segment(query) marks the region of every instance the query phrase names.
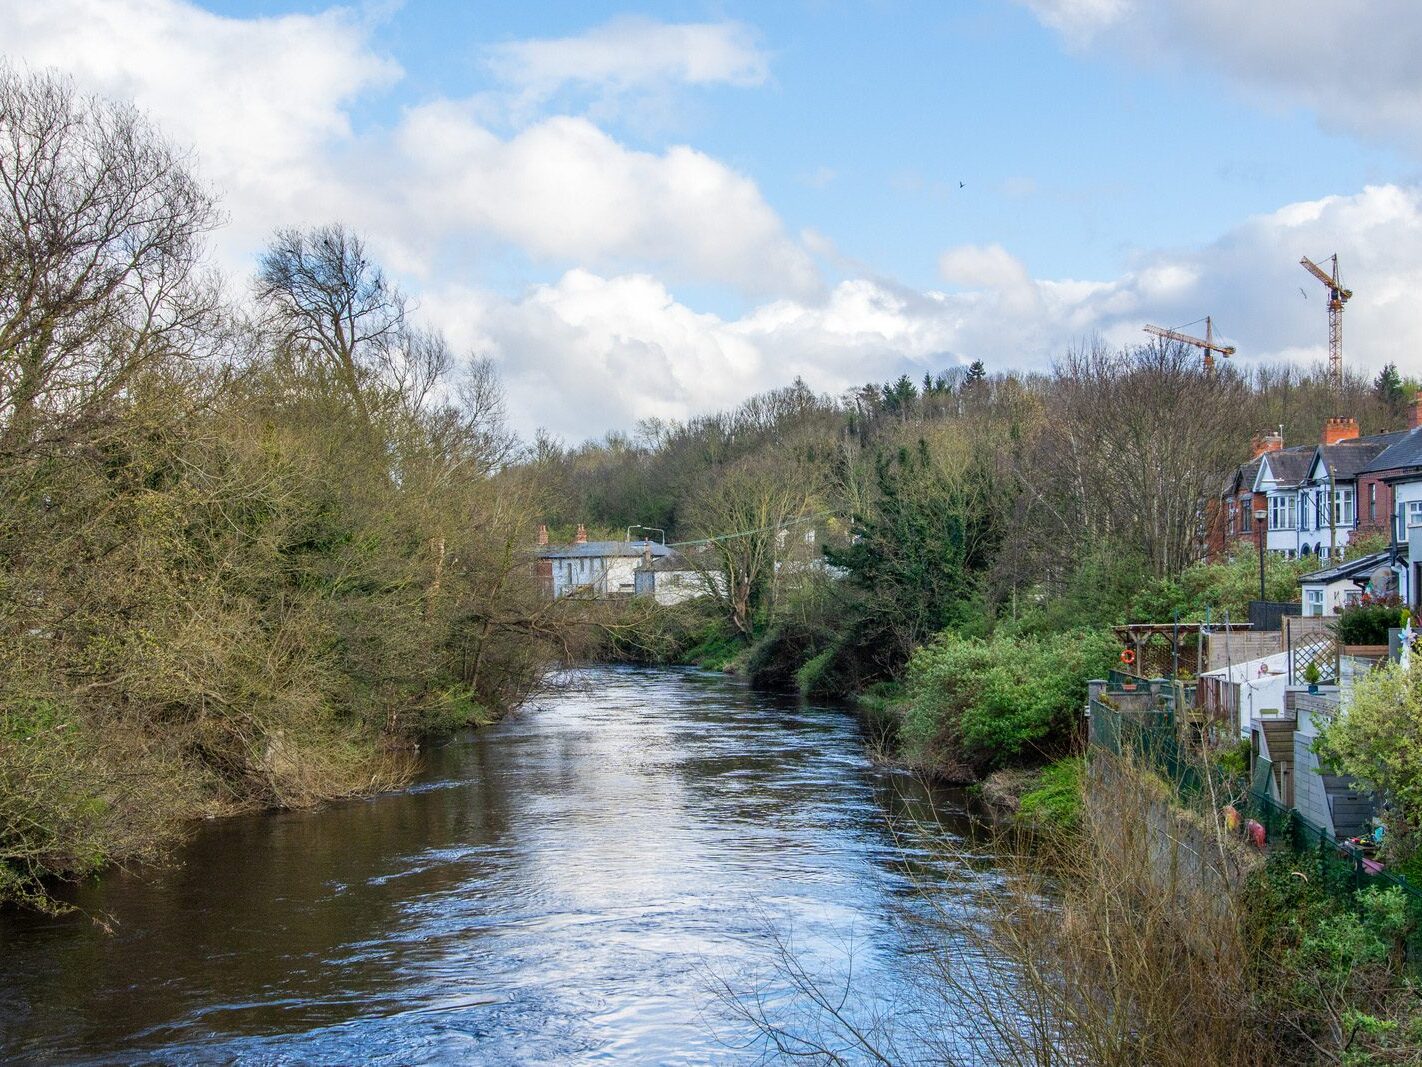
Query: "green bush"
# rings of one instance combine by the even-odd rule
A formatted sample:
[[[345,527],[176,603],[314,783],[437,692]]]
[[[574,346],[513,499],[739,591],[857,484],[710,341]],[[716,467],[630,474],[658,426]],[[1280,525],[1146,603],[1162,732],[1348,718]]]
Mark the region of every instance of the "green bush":
[[[1066,757],[1046,767],[1038,774],[1037,787],[1020,797],[1017,815],[1019,820],[1032,826],[1071,831],[1075,830],[1081,817],[1083,790],[1084,760],[1079,757]]]
[[[1405,610],[1396,599],[1370,601],[1351,606],[1339,614],[1336,626],[1336,633],[1341,643],[1347,645],[1387,645],[1390,629],[1401,627]]]
[[[1047,637],[1013,637],[998,634],[988,639],[964,638],[946,631],[915,655],[908,666],[908,706],[903,735],[906,754],[915,762],[948,765],[967,762],[980,772],[1023,759],[1030,754],[1059,750],[1068,738],[1074,719],[1085,702],[1087,680],[1105,676],[1119,649],[1110,632],[1074,631]]]

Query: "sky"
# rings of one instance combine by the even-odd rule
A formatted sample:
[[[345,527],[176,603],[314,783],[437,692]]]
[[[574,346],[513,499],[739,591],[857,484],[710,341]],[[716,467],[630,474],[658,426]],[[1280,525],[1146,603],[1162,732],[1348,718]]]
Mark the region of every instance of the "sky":
[[[21,67],[62,69],[83,89],[134,101],[193,156],[227,213],[211,252],[239,293],[274,229],[341,221],[366,237],[372,252],[463,354],[494,359],[506,383],[513,425],[575,442],[649,418],[684,419],[800,378],[824,393],[982,360],[990,370],[1041,370],[1075,344],[1136,344],[1147,321],[1176,328],[1210,316],[1240,362],[1291,360],[1307,366],[1326,356],[1325,291],[1297,263],[1337,253],[1354,296],[1345,313],[1345,363],[1371,373],[1390,361],[1411,375],[1422,371],[1422,3],[1385,0],[1356,5],[1303,0],[832,0],[496,3],[479,0],[384,0],[336,6],[309,0],[0,0],[0,55]]]

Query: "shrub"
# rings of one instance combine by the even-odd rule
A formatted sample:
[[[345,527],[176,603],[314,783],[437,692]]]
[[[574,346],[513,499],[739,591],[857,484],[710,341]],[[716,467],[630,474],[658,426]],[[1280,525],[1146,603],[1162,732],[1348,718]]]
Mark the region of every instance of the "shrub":
[[[1349,607],[1341,612],[1335,625],[1339,641],[1346,645],[1387,645],[1389,629],[1401,626],[1405,609],[1396,597],[1368,600]]]
[[[1049,765],[1038,774],[1037,787],[1021,796],[1017,813],[1020,820],[1030,825],[1068,831],[1076,830],[1082,813],[1084,760],[1079,757],[1068,757]]]
[[[1107,632],[1076,631],[1045,637],[1012,637],[998,634],[988,639],[964,638],[946,631],[914,656],[909,667],[908,706],[903,735],[907,755],[916,762],[949,765],[965,760],[980,772],[1019,760],[1030,753],[1059,750],[1067,739],[1076,713],[1084,705],[1087,680],[1105,675],[1117,653],[1116,640]]]

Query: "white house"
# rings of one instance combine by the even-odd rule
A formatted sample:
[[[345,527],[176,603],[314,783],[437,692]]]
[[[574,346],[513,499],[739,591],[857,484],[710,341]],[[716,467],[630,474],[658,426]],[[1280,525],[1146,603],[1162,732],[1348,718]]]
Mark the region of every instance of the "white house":
[[[592,596],[633,595],[636,590],[636,570],[645,558],[658,559],[671,554],[672,550],[660,543],[649,541],[588,541],[585,526],[579,524],[574,544],[563,546],[548,546],[546,526],[540,528],[538,554],[539,572],[549,593],[556,598],[579,592]]]
[[[1299,580],[1302,593],[1302,615],[1307,616],[1337,615],[1345,608],[1359,601],[1363,592],[1385,593],[1389,590],[1384,589],[1393,564],[1392,550],[1384,550],[1304,575]]]
[[[1260,456],[1252,492],[1265,495],[1268,514],[1266,533],[1266,548],[1269,552],[1294,559],[1299,551],[1298,517],[1299,511],[1299,489],[1309,470],[1316,446],[1304,445],[1267,451]]]
[[[672,605],[711,594],[713,582],[720,589],[725,589],[725,575],[710,569],[697,568],[689,558],[677,552],[673,551],[657,558],[647,553],[637,566],[634,575],[636,596],[651,596],[661,605]]]

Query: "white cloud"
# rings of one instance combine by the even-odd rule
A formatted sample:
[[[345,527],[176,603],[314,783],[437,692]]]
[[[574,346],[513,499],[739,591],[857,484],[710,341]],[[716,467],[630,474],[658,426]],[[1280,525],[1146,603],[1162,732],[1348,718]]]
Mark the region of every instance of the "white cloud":
[[[774,299],[733,320],[696,311],[675,299],[662,282],[645,274],[604,277],[578,270],[511,301],[471,290],[444,290],[426,310],[452,325],[462,343],[500,360],[524,429],[543,424],[576,439],[648,417],[680,418],[737,403],[748,395],[803,376],[814,389],[834,392],[907,373],[915,377],[979,357],[992,369],[1044,370],[1071,345],[1098,335],[1111,344],[1142,343],[1145,322],[1177,327],[1211,313],[1227,340],[1240,346],[1236,361],[1321,361],[1326,350],[1326,307],[1297,261],[1305,253],[1339,252],[1346,282],[1356,290],[1345,317],[1345,363],[1371,373],[1390,361],[1415,374],[1422,345],[1422,321],[1415,313],[1415,294],[1422,285],[1422,189],[1379,185],[1352,196],[1297,203],[1248,220],[1202,248],[1142,254],[1130,271],[1110,280],[1039,279],[1000,246],[954,248],[942,257],[943,274],[963,291],[921,292],[865,277],[840,282],[819,300]]]
[[[488,64],[499,79],[533,98],[543,99],[568,85],[615,93],[669,84],[753,86],[763,84],[769,76],[768,59],[749,26],[736,22],[670,24],[639,17],[622,17],[577,36],[509,42],[489,49]]]
[[[503,241],[559,269],[577,265],[609,270],[655,268],[674,280],[722,285],[757,295],[811,295],[820,284],[811,256],[784,228],[751,179],[692,147],[677,145],[658,153],[630,150],[585,118],[547,117],[503,137],[479,122],[473,103],[437,99],[407,110],[390,129],[354,130],[350,116],[358,101],[400,79],[400,67],[376,50],[376,26],[339,7],[317,14],[239,20],[211,14],[184,0],[0,0],[0,49],[32,67],[52,66],[69,73],[85,89],[136,101],[177,141],[196,145],[203,173],[217,188],[234,224],[217,238],[224,263],[239,275],[250,269],[251,255],[275,226],[342,219],[358,226],[396,269],[419,272],[452,246]],[[738,23],[674,26],[634,19],[610,24],[582,38],[528,44],[525,50],[504,53],[511,73],[542,85],[550,79],[608,77],[626,60],[625,83],[655,77],[748,84],[764,77],[764,60]]]
[[[1019,0],[1026,6],[1046,25],[1060,32],[1075,44],[1085,44],[1100,31],[1116,22],[1128,10],[1129,0]]]
[[[345,9],[251,20],[224,18],[177,0],[45,0],[0,0],[0,51],[31,68],[54,67],[71,75],[82,88],[137,103],[178,143],[197,147],[201,171],[217,184],[236,228],[225,236],[230,249],[328,199],[332,180],[327,153],[353,139],[347,108],[362,93],[392,84],[401,75],[398,65],[369,48],[369,27]]]
[[[679,278],[724,283],[752,293],[812,294],[821,284],[809,253],[789,236],[753,181],[689,146],[674,146],[660,155],[627,149],[585,118],[554,117],[535,124],[504,141],[480,125],[468,106],[443,101],[411,110],[400,125],[396,140],[399,156],[407,162],[401,189],[411,218],[420,218],[425,239],[435,239],[440,228],[459,227],[497,234],[544,261],[595,266],[653,265]]]
[[[1372,0],[1363,4],[1318,0],[1149,0],[1019,0],[1076,48],[1092,41],[1155,65],[1163,60],[1193,72],[1205,66],[1219,71],[1267,103],[1285,107],[1302,106],[1312,109],[1325,129],[1399,143],[1415,153],[1422,150],[1422,38],[1422,6],[1414,0]]]

